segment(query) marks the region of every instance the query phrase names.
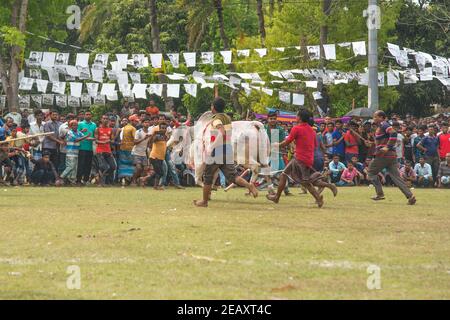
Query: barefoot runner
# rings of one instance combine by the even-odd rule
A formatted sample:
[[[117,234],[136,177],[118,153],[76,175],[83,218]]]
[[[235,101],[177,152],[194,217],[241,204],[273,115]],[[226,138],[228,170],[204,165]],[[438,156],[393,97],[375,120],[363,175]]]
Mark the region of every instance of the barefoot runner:
[[[277,193],[273,195],[271,194],[267,195],[268,200],[278,203],[282,193],[287,183],[287,178],[299,183],[309,191],[311,195],[315,198],[319,208],[323,206],[323,196],[318,192],[314,186],[330,188],[336,196],[336,187],[324,181],[321,175],[312,169],[314,158],[314,150],[317,143],[315,130],[310,125],[312,119],[312,115],[308,110],[302,109],[297,113],[297,121],[299,124],[292,129],[290,134],[282,143],[278,144],[279,148],[286,146],[295,141],[296,147],[295,157],[289,163],[280,177]],[[278,145],[274,144],[275,148]]]
[[[391,125],[386,120],[386,114],[382,111],[379,110],[374,113],[373,117],[374,123],[378,125],[375,135],[376,145],[375,159],[370,163],[368,172],[369,177],[375,188],[377,195],[371,199],[376,200],[374,201],[384,200],[385,198],[381,183],[378,176],[381,171],[386,168],[392,180],[395,184],[402,192],[408,200],[408,205],[414,205],[416,202],[416,198],[402,179],[400,175],[396,158],[396,149],[395,149],[397,138],[397,133]]]
[[[237,185],[248,188],[249,192],[256,198],[258,194],[256,187],[238,175],[234,164],[231,160],[233,159],[233,151],[231,143],[231,120],[224,112],[225,102],[222,98],[218,97],[213,102],[211,109],[214,114],[212,124],[213,129],[217,132],[215,136],[212,136],[212,152],[209,156],[211,161],[207,162],[204,173],[203,200],[194,200],[194,205],[201,207],[207,207],[211,192],[214,174],[220,169],[223,173],[228,181]]]

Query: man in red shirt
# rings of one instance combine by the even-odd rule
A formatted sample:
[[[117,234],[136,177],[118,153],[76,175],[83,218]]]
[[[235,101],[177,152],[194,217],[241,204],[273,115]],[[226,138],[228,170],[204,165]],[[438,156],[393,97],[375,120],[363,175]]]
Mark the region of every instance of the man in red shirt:
[[[449,127],[448,123],[444,122],[441,125],[441,132],[438,136],[439,146],[439,154],[441,161],[445,161],[446,157],[447,154],[450,153],[450,136]]]
[[[302,109],[297,115],[297,121],[299,124],[292,129],[290,135],[283,142],[278,144],[279,147],[285,147],[295,140],[296,146],[295,156],[287,166],[280,178],[278,189],[275,195],[270,194],[266,196],[268,200],[278,203],[282,193],[286,185],[288,177],[304,186],[316,200],[319,208],[323,206],[323,196],[318,192],[314,186],[321,188],[327,187],[331,189],[336,196],[337,191],[336,187],[324,181],[322,175],[316,172],[312,168],[314,160],[314,151],[317,143],[316,134],[310,124],[312,121],[312,114],[307,110]],[[277,142],[273,145],[277,146]]]
[[[352,157],[357,157],[358,159],[359,151],[359,139],[357,135],[355,133],[358,129],[358,124],[352,121],[349,125],[350,125],[349,130],[344,134],[345,148],[345,159],[346,163],[352,162],[351,161]]]

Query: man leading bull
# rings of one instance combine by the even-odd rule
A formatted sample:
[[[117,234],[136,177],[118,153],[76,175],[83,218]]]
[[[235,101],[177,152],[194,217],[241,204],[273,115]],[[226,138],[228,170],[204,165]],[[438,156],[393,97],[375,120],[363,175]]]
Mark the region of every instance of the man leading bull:
[[[194,200],[194,205],[198,207],[207,207],[210,199],[214,176],[217,171],[221,170],[229,182],[234,183],[240,186],[245,187],[249,190],[250,194],[256,198],[258,196],[258,192],[255,186],[244,179],[238,176],[233,159],[234,155],[231,140],[231,129],[232,127],[230,118],[224,112],[225,106],[225,102],[221,97],[216,97],[211,107],[211,110],[214,115],[212,121],[211,143],[210,147],[211,153],[207,155],[206,165],[204,173],[203,198],[202,200]]]

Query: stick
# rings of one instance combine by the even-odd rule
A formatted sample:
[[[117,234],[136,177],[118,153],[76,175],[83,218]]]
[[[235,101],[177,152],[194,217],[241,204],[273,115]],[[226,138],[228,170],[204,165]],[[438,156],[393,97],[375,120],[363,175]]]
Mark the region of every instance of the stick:
[[[19,138],[16,138],[5,141],[0,141],[0,144],[5,144],[16,141],[26,140],[36,138],[36,137],[47,136],[54,134],[54,132],[50,132],[46,133],[41,133],[27,136]]]
[[[231,184],[226,188],[223,190],[226,192],[232,188],[233,188],[237,185],[234,183]],[[240,177],[244,177],[249,171],[250,173],[250,169],[246,169],[240,176]]]

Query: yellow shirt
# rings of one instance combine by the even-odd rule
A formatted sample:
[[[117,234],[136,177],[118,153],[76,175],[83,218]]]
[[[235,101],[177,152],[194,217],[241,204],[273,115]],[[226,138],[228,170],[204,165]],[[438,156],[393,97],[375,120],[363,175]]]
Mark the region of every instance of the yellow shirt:
[[[150,156],[150,158],[155,159],[161,160],[165,160],[166,151],[167,147],[167,141],[163,140],[165,141],[159,141],[153,142],[151,151]],[[152,130],[151,134],[154,135],[158,130],[159,132],[159,126],[155,126]]]
[[[120,150],[125,151],[132,151],[132,150],[134,146],[134,139],[136,131],[136,128],[130,124],[127,124],[122,130],[122,139],[120,147]]]
[[[28,140],[26,139],[22,140],[21,140],[10,142],[9,144],[11,148],[15,147],[20,148],[22,148],[25,143],[28,143]],[[27,135],[21,132],[17,132],[16,137],[17,138],[22,138],[27,136]],[[10,136],[6,138],[6,141],[8,141],[12,139],[15,139]]]

